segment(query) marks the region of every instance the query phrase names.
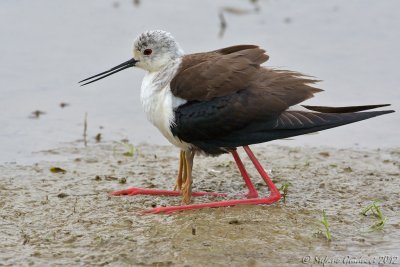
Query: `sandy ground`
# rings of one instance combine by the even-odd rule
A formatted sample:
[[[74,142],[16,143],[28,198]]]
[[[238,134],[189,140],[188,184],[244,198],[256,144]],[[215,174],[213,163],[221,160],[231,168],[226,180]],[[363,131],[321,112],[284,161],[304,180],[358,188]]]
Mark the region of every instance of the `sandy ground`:
[[[243,206],[192,211],[167,215],[138,215],[140,211],[154,206],[179,204],[180,198],[139,196],[129,197],[109,197],[108,192],[130,186],[153,188],[172,188],[175,181],[178,151],[174,147],[142,145],[136,146],[133,157],[122,155],[129,149],[120,143],[92,145],[86,148],[79,148],[79,143],[63,148],[41,152],[50,159],[58,155],[66,156],[68,160],[52,162],[41,162],[28,166],[9,163],[0,166],[0,266],[81,266],[86,265],[107,266],[268,266],[304,265],[324,266],[335,266],[351,261],[363,260],[363,264],[351,263],[346,266],[378,266],[384,259],[378,257],[389,256],[386,260],[387,266],[394,266],[400,262],[400,196],[400,148],[377,150],[318,148],[292,148],[280,146],[255,146],[254,151],[267,170],[272,170],[272,177],[278,186],[290,181],[286,201],[269,206]],[[210,190],[232,193],[245,192],[243,183],[231,157],[227,155],[216,158],[195,158],[194,190]],[[378,220],[373,214],[360,215],[361,209],[377,199],[381,199],[380,208],[387,220],[382,230],[372,231],[370,227]],[[321,223],[323,208],[327,213],[332,239],[329,243],[324,235],[324,227]],[[258,190],[267,194],[266,188],[259,177],[250,170]],[[67,171],[63,174],[49,172],[51,167],[59,167]],[[195,202],[212,201],[204,198],[196,198]]]

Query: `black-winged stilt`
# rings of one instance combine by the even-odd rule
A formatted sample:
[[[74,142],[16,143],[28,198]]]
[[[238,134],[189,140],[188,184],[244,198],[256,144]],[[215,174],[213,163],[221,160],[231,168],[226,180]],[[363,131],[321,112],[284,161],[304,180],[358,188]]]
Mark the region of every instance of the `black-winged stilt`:
[[[148,118],[172,144],[180,148],[180,162],[178,170],[178,176],[174,190],[162,190],[135,188],[113,192],[113,195],[135,195],[140,194],[177,196],[182,195],[183,206],[159,207],[146,211],[151,213],[166,212],[212,207],[232,206],[240,204],[272,204],[280,199],[279,192],[250,149],[248,145],[320,131],[393,112],[392,110],[359,112],[389,105],[375,105],[342,107],[304,106],[296,106],[322,90],[312,86],[316,80],[296,72],[272,69],[260,66],[269,58],[262,49],[254,45],[237,45],[208,52],[185,55],[179,45],[171,35],[164,31],[145,31],[137,37],[134,43],[133,58],[109,70],[80,81],[84,85],[97,81],[127,68],[136,66],[147,71],[141,86],[141,101]],[[201,196],[205,195],[222,196],[226,194],[203,192],[192,192],[192,174],[193,160],[196,153],[201,153],[213,156],[231,152],[249,191],[245,199],[232,200],[197,204],[190,204],[191,196]],[[258,198],[258,194],[236,150],[241,145],[269,188],[271,194],[265,198]]]

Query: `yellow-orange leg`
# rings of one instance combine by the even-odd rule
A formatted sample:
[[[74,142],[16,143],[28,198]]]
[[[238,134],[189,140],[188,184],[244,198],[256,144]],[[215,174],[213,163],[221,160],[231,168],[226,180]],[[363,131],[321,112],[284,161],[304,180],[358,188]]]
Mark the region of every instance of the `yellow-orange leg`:
[[[189,204],[192,196],[194,197],[201,196],[207,196],[224,197],[228,195],[224,193],[204,192],[192,192],[192,178],[191,180],[194,153],[190,152],[180,151],[180,160],[178,172],[178,175],[174,189],[175,190],[150,189],[142,188],[138,188],[134,187],[122,190],[115,191],[110,194],[117,196],[123,196],[146,195],[152,195],[175,196],[181,196],[183,204]]]
[[[182,175],[183,175],[184,164],[185,158],[185,152],[181,150],[180,153],[180,160],[179,165],[178,174],[175,186],[174,187],[174,191],[177,191],[175,190],[181,191],[182,187],[183,179]],[[185,179],[186,181],[186,178]]]
[[[184,204],[188,204],[191,202],[192,190],[192,170],[194,157],[195,153],[191,151],[188,151],[184,152],[184,179],[181,192],[182,192],[182,203]]]
[[[186,151],[183,151],[182,154],[183,163],[182,174],[183,172],[182,177],[182,185],[186,182],[187,176],[187,172],[188,174],[187,170],[186,155]]]

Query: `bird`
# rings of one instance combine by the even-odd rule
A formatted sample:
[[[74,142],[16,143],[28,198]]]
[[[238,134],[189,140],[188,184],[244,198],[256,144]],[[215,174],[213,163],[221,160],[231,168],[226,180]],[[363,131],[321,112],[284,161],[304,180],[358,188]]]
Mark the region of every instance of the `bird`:
[[[174,189],[170,190],[137,188],[132,188],[111,192],[114,196],[129,195],[148,195],[181,196],[182,204],[177,206],[157,207],[144,211],[144,213],[169,213],[186,210],[232,206],[244,204],[271,204],[277,202],[282,196],[250,148],[250,145],[317,132],[394,112],[393,110],[368,111],[370,110],[391,105],[387,104],[336,107],[299,105],[323,90],[314,86],[319,80],[298,72],[262,66],[269,58],[265,50],[256,45],[240,44],[211,51],[191,54],[185,54],[182,48],[170,33],[162,30],[149,30],[138,35],[134,41],[133,50],[133,58],[108,70],[80,81],[81,86],[90,84],[128,68],[136,67],[147,71],[141,83],[140,98],[147,118],[162,134],[169,142],[180,149],[178,172]],[[195,155],[218,156],[227,153],[231,153],[249,192],[239,199],[218,201],[203,203],[192,203],[192,197],[203,196],[227,196],[227,194],[210,192],[192,192],[193,177],[192,172]],[[266,197],[259,196],[236,150],[242,147],[269,188],[270,194]]]

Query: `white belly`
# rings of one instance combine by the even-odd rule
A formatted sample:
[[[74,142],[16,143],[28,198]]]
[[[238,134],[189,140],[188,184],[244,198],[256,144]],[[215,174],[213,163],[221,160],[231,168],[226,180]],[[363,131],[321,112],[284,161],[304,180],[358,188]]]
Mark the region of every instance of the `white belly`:
[[[173,76],[168,77],[175,74],[175,71],[171,71],[168,75],[162,75],[162,79],[161,81],[159,73],[148,73],[143,79],[141,89],[141,100],[144,110],[149,121],[158,128],[161,133],[166,137],[169,142],[178,147],[185,150],[189,148],[189,144],[181,141],[173,135],[170,128],[174,121],[174,109],[180,105],[184,104],[186,100],[174,96],[170,89],[169,83]]]

